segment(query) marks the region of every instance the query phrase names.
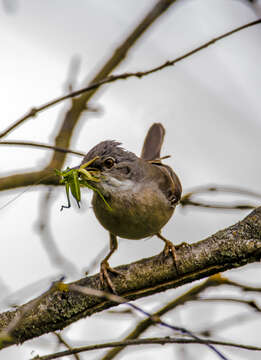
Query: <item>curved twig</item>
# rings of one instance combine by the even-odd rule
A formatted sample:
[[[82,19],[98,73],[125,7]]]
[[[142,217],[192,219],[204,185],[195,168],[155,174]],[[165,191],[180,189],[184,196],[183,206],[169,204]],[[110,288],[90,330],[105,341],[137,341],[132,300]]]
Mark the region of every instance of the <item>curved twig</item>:
[[[26,146],[40,148],[54,150],[59,152],[75,154],[75,155],[84,156],[87,154],[85,153],[73,150],[63,148],[55,146],[40,143],[21,141],[0,141],[0,145],[9,145],[22,146]]]
[[[43,356],[36,356],[30,360],[51,360],[71,355],[94,350],[126,346],[142,345],[161,344],[159,345],[170,344],[208,344],[226,346],[255,351],[261,351],[261,347],[257,346],[240,344],[231,342],[220,341],[212,339],[209,339],[201,341],[191,340],[193,339],[179,338],[166,337],[162,338],[150,338],[130,340],[118,341],[79,347],[71,350],[63,351]]]

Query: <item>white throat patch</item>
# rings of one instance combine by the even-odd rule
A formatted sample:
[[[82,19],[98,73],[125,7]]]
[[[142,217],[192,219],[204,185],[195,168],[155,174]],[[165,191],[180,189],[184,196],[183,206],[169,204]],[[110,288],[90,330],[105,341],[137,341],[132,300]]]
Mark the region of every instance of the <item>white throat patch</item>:
[[[114,191],[127,191],[135,188],[135,183],[132,181],[128,179],[124,180],[119,180],[113,177],[111,177],[107,179],[103,182],[103,186],[105,190],[109,192]]]

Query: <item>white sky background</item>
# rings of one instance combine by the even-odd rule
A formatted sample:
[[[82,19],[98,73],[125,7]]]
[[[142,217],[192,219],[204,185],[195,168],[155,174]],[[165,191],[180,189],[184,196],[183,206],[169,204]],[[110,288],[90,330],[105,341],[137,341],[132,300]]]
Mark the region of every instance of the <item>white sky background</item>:
[[[119,81],[104,87],[92,100],[92,104],[103,109],[99,116],[86,112],[74,134],[72,148],[87,152],[92,146],[105,139],[120,140],[126,149],[139,153],[147,130],[153,122],[162,122],[166,129],[163,155],[171,154],[172,158],[167,161],[179,175],[185,191],[193,186],[211,183],[242,186],[248,189],[260,191],[260,88],[261,26],[257,25],[223,40],[176,65],[144,78]],[[0,36],[1,52],[0,65],[1,131],[34,106],[38,106],[64,93],[70,60],[77,54],[81,59],[81,67],[76,88],[83,86],[99,68],[154,3],[148,0],[139,1],[42,1],[18,1],[18,9],[11,15],[0,9]],[[153,25],[131,50],[127,58],[114,73],[146,70],[178,56],[229,30],[256,19],[258,15],[242,1],[214,0],[184,0],[175,5]],[[1,279],[12,292],[41,279],[59,274],[61,270],[52,266],[35,229],[35,224],[38,218],[39,194],[46,190],[29,191],[1,211],[1,240],[0,269]],[[89,207],[89,195],[79,211],[76,207],[60,212],[60,206],[66,202],[64,189],[57,189],[51,212],[51,228],[61,252],[82,271],[108,242],[108,234],[98,223]],[[163,230],[164,235],[175,243],[197,241],[243,218],[248,212],[228,212],[178,208],[174,216]],[[131,318],[117,319],[117,326],[112,337],[110,316],[99,314],[90,319],[83,320],[72,326],[67,332],[68,337],[82,343],[116,339],[132,324]],[[57,129],[66,103],[43,112],[17,129],[3,140],[23,140],[53,143],[53,129]],[[50,160],[51,152],[29,148],[1,146],[0,176],[28,168],[39,169]],[[206,303],[181,309],[167,319],[196,331],[202,325],[241,310],[236,306],[216,307]],[[151,256],[161,251],[163,244],[155,238],[142,241],[120,240],[119,249],[109,262],[114,266]],[[51,342],[56,343],[56,339],[50,335],[20,347],[13,347],[0,352],[0,359],[28,359],[32,350],[43,353],[54,351],[55,347],[44,347]],[[234,328],[221,334],[223,338],[242,341],[242,331],[246,343],[259,343],[260,326],[257,321],[239,329]],[[134,348],[121,359],[156,359],[160,356],[173,357],[173,347],[145,347],[145,352]],[[232,278],[260,284],[260,269],[256,264],[226,273]],[[161,305],[183,291],[183,288],[139,301],[147,309]],[[200,358],[208,360],[217,359],[216,355],[202,347],[186,347],[191,353],[196,350]],[[1,193],[0,206],[23,190]],[[246,353],[226,349],[225,353],[232,359],[243,359]],[[67,165],[77,165],[81,159],[69,155]],[[81,359],[97,359],[98,353],[81,354]],[[165,332],[157,328],[146,333],[164,336]],[[36,291],[43,291],[48,284],[41,281]],[[257,359],[260,354],[247,353],[248,359]],[[253,332],[253,323],[259,331]],[[208,312],[210,319],[203,316]]]

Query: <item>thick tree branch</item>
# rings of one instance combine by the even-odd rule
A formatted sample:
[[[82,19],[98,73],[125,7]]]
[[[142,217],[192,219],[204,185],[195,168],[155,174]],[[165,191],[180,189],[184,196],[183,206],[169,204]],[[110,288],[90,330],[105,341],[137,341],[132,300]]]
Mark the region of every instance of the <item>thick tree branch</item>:
[[[113,279],[117,292],[127,300],[133,300],[183,285],[219,272],[239,267],[252,262],[259,261],[261,257],[261,206],[241,221],[203,240],[189,246],[181,246],[177,248],[179,274],[177,275],[171,255],[167,258],[162,254],[127,265],[123,265],[117,268],[125,275],[114,277]],[[7,342],[3,347],[16,343],[20,343],[46,333],[60,329],[80,319],[116,305],[111,301],[92,296],[87,296],[75,291],[64,291],[57,289],[42,297],[40,301],[32,300],[38,305],[27,312],[16,328],[11,332],[12,340]],[[15,310],[0,314],[0,331],[4,331],[10,323],[28,304],[26,304]],[[84,278],[74,283],[79,286],[99,289],[99,274]]]

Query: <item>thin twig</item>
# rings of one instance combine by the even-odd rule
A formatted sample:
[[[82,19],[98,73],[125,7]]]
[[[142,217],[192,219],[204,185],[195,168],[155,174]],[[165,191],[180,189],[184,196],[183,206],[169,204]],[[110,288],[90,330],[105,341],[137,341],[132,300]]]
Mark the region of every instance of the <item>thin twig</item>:
[[[220,275],[215,275],[210,277],[206,280],[200,284],[193,287],[187,291],[183,294],[171,301],[152,314],[152,318],[159,318],[179,306],[182,305],[188,301],[193,299],[209,287],[218,286],[222,284],[222,279]],[[138,325],[123,339],[126,341],[136,339],[147,330],[150,326],[154,324],[151,318],[147,318],[138,323]],[[110,360],[114,358],[120,352],[124,349],[124,346],[120,347],[116,347],[108,351],[102,358],[102,360]]]
[[[106,83],[114,81],[115,80],[108,77],[109,73],[116,67],[117,67],[126,56],[128,51],[146,30],[152,25],[154,21],[158,19],[176,0],[159,0],[151,9],[134,29],[130,34],[124,41],[115,51],[112,56],[105,64],[87,87],[64,96],[55,99],[39,107],[34,107],[24,116],[18,120],[8,128],[0,134],[0,138],[6,135],[11,131],[28,119],[36,116],[40,112],[67,99],[84,94],[85,96],[80,99],[82,103],[81,107],[80,112],[84,109],[86,109],[86,104],[89,99],[100,86]],[[86,92],[91,92],[90,97],[86,97]]]
[[[133,72],[125,73],[117,75],[112,75],[93,83],[86,87],[76,91],[70,93],[66,95],[55,99],[43,105],[38,107],[34,107],[24,116],[15,122],[13,124],[0,134],[0,139],[6,135],[20,125],[26,120],[32,117],[35,117],[38,113],[51,107],[63,101],[80,95],[87,92],[95,90],[101,86],[118,80],[124,80],[133,77],[141,78],[148,75],[152,74],[165,68],[173,65],[204,49],[218,41],[230,36],[235,33],[247,28],[261,23],[261,18],[252,22],[246,24],[242,26],[238,27],[215,38],[196,48],[177,58],[173,60],[167,61],[161,65],[145,71]],[[170,4],[174,1],[169,1]]]
[[[247,292],[261,292],[261,287],[259,287],[251,286],[239,283],[231,280],[227,278],[222,276],[221,281],[223,285],[226,285],[236,287],[241,289],[242,291]]]
[[[250,204],[234,203],[230,204],[218,203],[215,202],[215,203],[190,200],[188,197],[186,200],[181,200],[180,203],[183,207],[186,206],[192,206],[205,208],[209,209],[228,210],[247,210],[254,209],[259,205]]]
[[[21,141],[0,141],[0,145],[9,145],[26,146],[40,148],[48,149],[58,151],[58,152],[69,153],[81,156],[85,156],[86,154],[86,153],[68,149],[63,148],[55,146],[40,143]]]
[[[135,28],[130,33],[119,46],[115,50],[111,56],[100,69],[90,82],[88,88],[94,84],[104,80],[125,58],[128,52],[131,48],[151,25],[162,15],[167,11],[176,0],[160,0],[155,4],[154,4],[148,12]],[[88,109],[88,103],[91,98],[99,87],[100,85],[93,88],[87,93],[83,91],[81,96],[76,98],[72,103],[70,108],[65,113],[64,119],[58,132],[55,137],[55,146],[63,148],[69,148],[72,135],[82,113]],[[52,159],[46,167],[40,171],[13,175],[4,177],[0,179],[0,190],[5,190],[21,186],[32,185],[46,174],[46,169],[61,169],[65,160],[65,155],[57,152],[54,152]],[[30,112],[19,120],[0,135],[0,137],[5,135],[29,118],[36,115],[40,111],[57,103],[57,99],[48,104],[46,104],[37,109],[33,108]],[[53,177],[48,179],[47,184],[56,184],[59,182]],[[65,100],[62,98],[58,98],[58,102]]]
[[[104,298],[111,301],[115,302],[118,304],[124,304],[141,313],[147,317],[150,318],[152,322],[172,330],[177,331],[183,335],[189,336],[195,340],[202,341],[199,337],[189,330],[182,327],[175,326],[161,320],[160,317],[154,315],[144,310],[140,307],[132,303],[127,302],[125,298],[117,295],[98,290],[77,285],[68,285],[70,290],[79,292],[86,295],[92,295]],[[220,358],[224,360],[228,360],[224,355],[211,344],[206,344],[209,348],[217,354]]]
[[[254,197],[261,200],[261,194],[247,189],[235,186],[217,185],[207,185],[195,187],[188,192],[181,198],[180,203],[183,207],[186,206],[193,206],[207,208],[233,210],[244,210],[253,209],[258,206],[254,204],[242,203],[237,202],[235,203],[219,203],[196,201],[192,198],[195,196],[200,194],[209,193],[224,193],[235,194]]]
[[[208,288],[217,286],[222,285],[226,285],[233,286],[239,288],[244,291],[250,291],[257,292],[261,291],[261,288],[251,287],[245,287],[245,285],[231,281],[227,278],[218,274],[208,278],[207,280],[200,284],[195,286],[177,298],[171,301],[165,305],[156,312],[152,313],[152,317],[160,317],[179,306],[184,304],[189,301],[197,300],[197,297],[204,291]],[[130,340],[138,338],[142,334],[153,324],[152,319],[148,318],[138,323],[138,324],[123,340]],[[112,360],[120,352],[125,348],[123,347],[117,347],[110,350],[103,356],[102,360]],[[200,334],[205,335],[204,332]]]
[[[167,337],[162,338],[150,338],[130,340],[110,342],[99,344],[84,346],[65,351],[54,353],[49,355],[41,356],[38,355],[30,360],[49,360],[56,359],[60,357],[82,352],[115,347],[124,346],[145,345],[158,344],[162,345],[167,344],[209,344],[225,346],[255,351],[261,351],[261,347],[251,345],[247,345],[236,343],[231,342],[219,341],[212,339],[205,340],[199,341],[193,339],[179,338]]]
[[[59,342],[60,343],[64,345],[69,351],[72,351],[73,349],[64,339],[61,335],[62,334],[60,334],[56,332],[52,333],[56,336]],[[76,360],[80,360],[80,358],[78,354],[79,353],[74,353],[72,354]]]
[[[228,185],[210,184],[206,184],[208,185],[204,185],[196,186],[191,189],[184,195],[183,195],[182,199],[184,199],[193,195],[195,195],[207,193],[225,193],[236,194],[254,197],[260,199],[261,199],[261,193],[249,190],[249,189],[236,186],[232,185]]]
[[[243,304],[248,306],[258,312],[261,312],[261,308],[258,306],[254,300],[247,300],[235,298],[218,297],[214,298],[215,297],[209,298],[203,298],[199,297],[196,299],[192,299],[192,301],[195,300],[195,301],[218,302],[229,302]]]

